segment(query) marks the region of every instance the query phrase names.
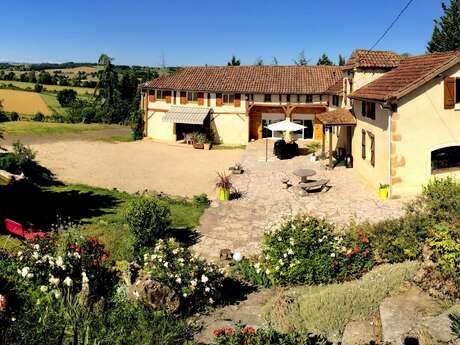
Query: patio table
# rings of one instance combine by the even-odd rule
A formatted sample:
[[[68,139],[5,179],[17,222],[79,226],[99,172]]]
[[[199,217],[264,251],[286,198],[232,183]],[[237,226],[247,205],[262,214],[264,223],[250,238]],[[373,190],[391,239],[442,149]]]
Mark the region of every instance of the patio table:
[[[301,183],[305,183],[308,182],[308,177],[312,176],[316,174],[316,171],[311,169],[298,169],[294,171],[293,174],[301,178]]]

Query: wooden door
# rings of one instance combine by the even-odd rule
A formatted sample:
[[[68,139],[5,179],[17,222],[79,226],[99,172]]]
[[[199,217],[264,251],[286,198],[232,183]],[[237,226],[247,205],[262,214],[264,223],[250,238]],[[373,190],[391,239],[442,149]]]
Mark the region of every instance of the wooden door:
[[[252,139],[256,140],[261,139],[261,114],[252,114],[250,115],[249,130],[249,139],[252,140]]]

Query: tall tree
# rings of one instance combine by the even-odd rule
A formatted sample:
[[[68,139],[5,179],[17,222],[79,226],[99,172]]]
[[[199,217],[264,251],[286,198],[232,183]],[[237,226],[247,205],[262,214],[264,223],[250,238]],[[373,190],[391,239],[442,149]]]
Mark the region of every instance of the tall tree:
[[[328,56],[327,56],[324,52],[318,60],[317,65],[333,65],[333,63]]]
[[[240,66],[240,60],[238,59],[233,55],[231,60],[226,64],[229,66]]]
[[[98,61],[98,65],[102,68],[99,73],[99,80],[93,94],[97,95],[96,99],[98,100],[103,99],[103,104],[107,109],[114,104],[115,98],[115,93],[118,83],[118,77],[116,72],[112,63],[112,58],[105,54],[102,54]],[[99,93],[96,92],[99,91]]]
[[[338,60],[338,65],[340,66],[344,66],[346,62],[345,57],[340,54],[339,53]]]
[[[434,22],[435,23],[431,40],[428,44],[427,49],[430,52],[439,52],[450,51],[460,49],[460,0],[451,0],[449,6],[443,2],[441,3],[444,14],[439,19],[435,19]]]
[[[264,62],[262,58],[261,57],[257,57],[255,62],[254,65],[260,66],[264,65]]]
[[[303,66],[308,65],[309,60],[307,59],[306,59],[304,50],[301,50],[301,51],[298,56],[298,60],[294,60],[294,63],[299,66]]]

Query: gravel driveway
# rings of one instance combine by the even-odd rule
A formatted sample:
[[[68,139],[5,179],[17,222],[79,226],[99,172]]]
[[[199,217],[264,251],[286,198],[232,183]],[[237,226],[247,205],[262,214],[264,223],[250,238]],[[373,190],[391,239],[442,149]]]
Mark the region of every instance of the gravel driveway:
[[[78,183],[108,188],[116,188],[120,190],[130,192],[143,191],[144,189],[153,190],[170,194],[190,197],[197,194],[207,193],[210,198],[216,198],[214,186],[217,171],[223,171],[236,162],[240,160],[243,150],[215,150],[207,151],[169,145],[146,140],[135,142],[124,142],[114,143],[94,140],[102,134],[91,133],[79,140],[77,136],[67,136],[63,138],[21,138],[21,140],[32,147],[37,153],[37,158],[41,164],[54,172],[61,181],[69,183]]]

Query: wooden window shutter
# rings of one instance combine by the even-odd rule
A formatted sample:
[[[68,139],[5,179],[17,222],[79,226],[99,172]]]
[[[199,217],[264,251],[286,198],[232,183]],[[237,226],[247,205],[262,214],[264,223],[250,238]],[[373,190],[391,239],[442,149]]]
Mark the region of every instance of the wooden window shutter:
[[[455,92],[454,94],[455,87],[455,78],[453,77],[448,77],[444,79],[444,109],[453,109],[455,105]]]
[[[155,102],[156,98],[155,96],[155,92],[156,91],[153,90],[149,91],[148,101],[149,100],[151,102]]]
[[[241,94],[235,94],[234,99],[234,107],[240,107],[241,105]]]
[[[366,159],[366,132],[363,128],[362,133],[362,159]]]
[[[375,139],[374,135],[369,134],[370,139],[371,143],[371,148],[370,146],[371,152],[371,156],[370,161],[372,166],[375,166]]]
[[[216,106],[222,106],[222,93],[217,93],[216,96]]]
[[[173,104],[176,104],[177,100],[176,102],[176,98],[177,96],[176,91],[173,91]]]
[[[182,91],[180,93],[180,104],[187,104],[187,93]]]
[[[169,104],[171,103],[171,91],[165,91],[165,102]]]
[[[366,117],[366,103],[365,101],[361,101],[361,113],[362,117]]]
[[[204,93],[202,92],[198,92],[197,97],[197,102],[199,106],[203,106],[204,104]]]
[[[211,99],[209,91],[207,94],[206,92],[207,102],[207,106],[210,107],[211,105]]]

